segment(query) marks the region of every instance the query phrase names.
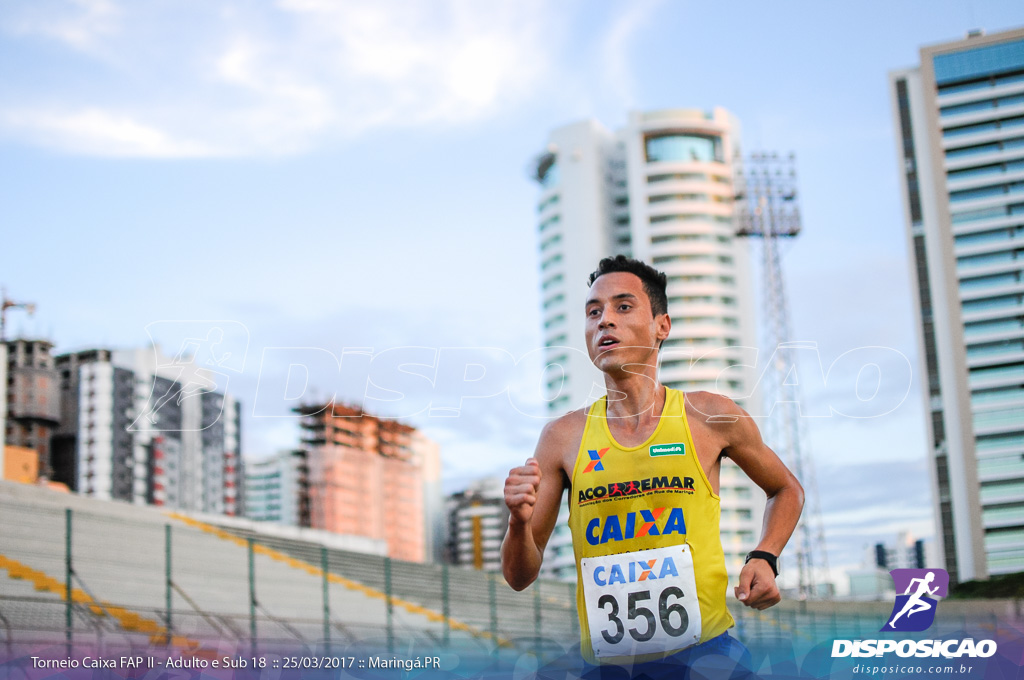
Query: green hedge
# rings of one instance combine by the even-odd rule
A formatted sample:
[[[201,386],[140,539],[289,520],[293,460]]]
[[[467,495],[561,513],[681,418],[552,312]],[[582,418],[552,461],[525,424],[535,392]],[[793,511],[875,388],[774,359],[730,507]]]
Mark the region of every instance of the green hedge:
[[[961,583],[950,589],[949,597],[955,599],[991,599],[1024,598],[1024,572],[995,576],[987,580],[974,580]]]

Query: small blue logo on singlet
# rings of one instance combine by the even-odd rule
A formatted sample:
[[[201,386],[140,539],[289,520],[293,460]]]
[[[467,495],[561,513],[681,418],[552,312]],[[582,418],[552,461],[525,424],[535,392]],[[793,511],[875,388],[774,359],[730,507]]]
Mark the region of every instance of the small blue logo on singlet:
[[[601,460],[603,456],[607,453],[610,447],[608,447],[598,450],[588,450],[590,461],[587,466],[582,472],[587,473],[593,471],[603,471],[605,470],[603,462]]]

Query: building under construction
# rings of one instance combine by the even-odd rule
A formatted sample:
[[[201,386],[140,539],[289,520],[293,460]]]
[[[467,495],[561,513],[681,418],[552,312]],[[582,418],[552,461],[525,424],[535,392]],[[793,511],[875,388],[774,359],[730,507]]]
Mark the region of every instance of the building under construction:
[[[397,421],[373,416],[356,407],[331,402],[301,405],[293,410],[301,416],[302,444],[307,453],[310,523],[312,527],[333,532],[386,540],[390,557],[416,562],[435,561],[440,555],[442,526],[439,447],[415,428]]]

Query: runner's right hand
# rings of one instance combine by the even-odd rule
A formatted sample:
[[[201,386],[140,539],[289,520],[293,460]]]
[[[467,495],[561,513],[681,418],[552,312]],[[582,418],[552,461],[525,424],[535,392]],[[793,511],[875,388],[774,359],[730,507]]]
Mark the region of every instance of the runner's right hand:
[[[541,469],[536,459],[530,457],[524,465],[511,470],[505,482],[504,492],[505,502],[509,509],[513,520],[525,524],[530,521],[537,498],[537,493],[541,479]]]

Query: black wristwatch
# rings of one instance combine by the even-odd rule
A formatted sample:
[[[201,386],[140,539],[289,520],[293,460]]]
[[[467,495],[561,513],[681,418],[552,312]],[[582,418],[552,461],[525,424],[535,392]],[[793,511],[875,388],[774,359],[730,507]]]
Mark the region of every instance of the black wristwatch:
[[[770,565],[776,577],[779,575],[778,566],[778,557],[768,552],[759,550],[755,550],[748,553],[745,560],[745,564],[747,563],[752,559],[763,559]]]

